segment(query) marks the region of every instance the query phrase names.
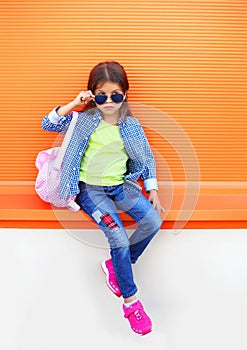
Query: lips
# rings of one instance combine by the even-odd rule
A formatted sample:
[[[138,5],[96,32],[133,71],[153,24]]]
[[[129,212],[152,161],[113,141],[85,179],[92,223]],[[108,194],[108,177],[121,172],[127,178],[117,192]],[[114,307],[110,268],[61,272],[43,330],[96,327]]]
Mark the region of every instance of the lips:
[[[110,106],[106,106],[103,108],[108,109],[114,109],[114,106],[112,106],[108,105]]]

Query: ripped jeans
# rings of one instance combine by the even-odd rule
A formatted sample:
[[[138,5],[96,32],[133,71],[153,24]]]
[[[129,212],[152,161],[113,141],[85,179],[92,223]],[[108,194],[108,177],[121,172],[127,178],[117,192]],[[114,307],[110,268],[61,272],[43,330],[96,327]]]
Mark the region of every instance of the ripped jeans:
[[[152,239],[159,230],[162,223],[162,221],[158,213],[147,199],[141,194],[141,187],[134,183],[127,181],[123,184],[112,186],[102,186],[90,185],[83,182],[79,182],[80,192],[77,196],[76,201],[84,212],[90,216],[104,233],[109,243],[111,256],[114,269],[123,298],[127,298],[137,293],[137,287],[133,278],[132,268],[131,264],[134,264]],[[126,232],[118,214],[118,210],[125,212],[137,222],[138,227],[129,238]]]

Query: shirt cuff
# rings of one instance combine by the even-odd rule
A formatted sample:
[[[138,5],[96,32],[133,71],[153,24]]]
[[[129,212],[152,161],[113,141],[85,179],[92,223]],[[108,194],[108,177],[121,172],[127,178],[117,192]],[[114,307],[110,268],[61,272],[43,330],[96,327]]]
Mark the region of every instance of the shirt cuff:
[[[61,117],[62,116],[59,116],[56,112],[59,107],[60,109],[60,106],[55,107],[48,115],[48,118],[52,123],[57,124],[58,124]]]
[[[157,179],[155,178],[150,178],[152,179],[148,179],[144,180],[144,185],[146,192],[147,192],[153,189],[158,191],[158,186]]]

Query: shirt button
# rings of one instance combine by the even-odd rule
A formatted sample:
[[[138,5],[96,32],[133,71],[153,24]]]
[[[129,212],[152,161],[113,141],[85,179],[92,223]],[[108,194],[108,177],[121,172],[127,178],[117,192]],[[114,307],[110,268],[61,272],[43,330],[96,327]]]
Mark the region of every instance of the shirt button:
[[[73,170],[75,171],[76,169],[74,166]]]
[[[97,123],[93,124],[96,126],[97,126]]]
[[[69,184],[67,184],[67,187],[69,187]]]
[[[95,116],[93,119],[94,120],[96,120]]]
[[[82,152],[79,152],[79,155],[82,155]]]
[[[85,140],[89,139],[87,138],[89,137],[85,137]]]

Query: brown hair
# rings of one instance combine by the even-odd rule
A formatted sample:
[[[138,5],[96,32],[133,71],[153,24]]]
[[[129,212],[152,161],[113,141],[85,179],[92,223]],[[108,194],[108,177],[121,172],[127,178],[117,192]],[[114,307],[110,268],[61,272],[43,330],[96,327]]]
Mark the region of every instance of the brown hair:
[[[110,82],[117,83],[121,88],[125,95],[129,89],[129,84],[128,80],[127,75],[123,67],[118,62],[114,61],[105,61],[107,62],[102,62],[96,65],[91,71],[89,75],[88,84],[87,89],[92,91],[93,95],[97,88],[102,84],[108,81]],[[126,95],[125,99],[120,109],[120,114],[124,117],[127,115],[132,115],[129,107],[127,95]],[[96,107],[95,101],[90,101],[84,109],[84,110],[88,110]]]

